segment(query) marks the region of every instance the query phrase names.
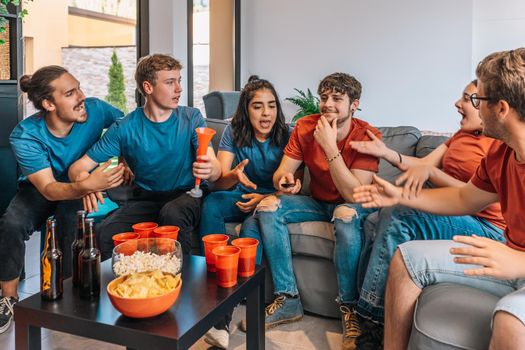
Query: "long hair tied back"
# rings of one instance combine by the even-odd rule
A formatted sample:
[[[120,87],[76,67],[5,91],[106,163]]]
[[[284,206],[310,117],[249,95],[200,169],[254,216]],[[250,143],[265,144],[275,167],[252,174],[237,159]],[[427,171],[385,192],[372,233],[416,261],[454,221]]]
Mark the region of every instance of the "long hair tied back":
[[[272,93],[276,100],[277,114],[276,120],[270,134],[271,142],[279,147],[284,148],[288,140],[288,129],[279,99],[276,91],[273,85],[268,81],[264,79],[260,79],[257,75],[252,75],[242,90],[237,108],[231,123],[232,127],[234,141],[237,147],[250,147],[255,136],[249,117],[248,106],[257,91],[265,89]]]

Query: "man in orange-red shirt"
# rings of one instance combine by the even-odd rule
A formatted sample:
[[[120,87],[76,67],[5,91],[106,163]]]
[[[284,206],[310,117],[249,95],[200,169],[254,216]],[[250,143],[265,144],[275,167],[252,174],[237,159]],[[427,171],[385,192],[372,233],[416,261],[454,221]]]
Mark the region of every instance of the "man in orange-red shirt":
[[[288,195],[267,197],[257,208],[265,253],[271,268],[276,297],[274,303],[267,308],[265,323],[267,328],[280,324],[302,319],[303,312],[293,271],[290,245],[287,224],[308,221],[335,221],[336,242],[335,255],[335,263],[339,286],[339,300],[343,314],[344,334],[344,346],[350,348],[358,332],[350,318],[354,317],[353,308],[357,299],[357,267],[362,243],[360,226],[362,221],[371,210],[352,204],[342,204],[353,202],[352,192],[354,187],[371,183],[373,174],[378,171],[378,158],[358,153],[350,145],[351,141],[370,140],[367,130],[380,137],[380,132],[365,122],[352,117],[358,107],[361,93],[361,84],[353,77],[344,73],[334,73],[324,78],[319,85],[320,105],[321,114],[306,116],[299,120],[284,151],[284,155],[280,165],[273,177],[275,188]],[[300,191],[300,180],[294,178],[294,173],[303,163],[307,166],[311,177],[310,188],[311,196],[293,195]]]
[[[523,219],[525,211],[520,204],[525,194],[525,99],[523,92],[525,85],[525,47],[516,50],[494,53],[485,58],[478,66],[476,73],[479,79],[478,92],[470,97],[473,106],[479,109],[479,115],[483,122],[483,134],[505,142],[499,146],[491,148],[470,181],[462,187],[447,187],[422,191],[418,197],[410,199],[403,196],[401,189],[377,177],[373,180],[377,183],[355,189],[354,198],[366,207],[381,207],[399,204],[441,215],[463,215],[477,212],[500,200],[502,213],[507,225],[505,232],[506,244],[488,238],[476,236],[455,236],[452,241],[413,241],[400,245],[393,258],[390,267],[386,292],[384,349],[407,349],[416,301],[423,288],[431,284],[446,282],[460,283],[484,290],[501,297],[494,310],[490,349],[525,349],[525,223]]]

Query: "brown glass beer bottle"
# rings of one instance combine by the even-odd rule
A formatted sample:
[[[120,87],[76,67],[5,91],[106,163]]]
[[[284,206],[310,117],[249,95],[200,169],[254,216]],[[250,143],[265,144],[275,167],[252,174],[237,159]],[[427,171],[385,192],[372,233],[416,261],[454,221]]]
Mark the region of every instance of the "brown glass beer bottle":
[[[79,257],[82,250],[84,246],[84,237],[85,225],[84,221],[87,213],[83,210],[79,210],[77,213],[77,233],[76,237],[71,246],[72,252],[73,273],[72,278],[72,282],[74,287],[79,287],[80,283],[80,270]]]
[[[47,300],[55,300],[61,297],[63,293],[63,277],[62,272],[63,256],[58,246],[56,235],[56,220],[52,217],[47,220],[45,244],[41,257],[41,277],[40,290],[42,299]]]
[[[79,258],[80,270],[80,297],[88,299],[95,298],[100,295],[100,282],[101,278],[100,271],[101,257],[99,249],[97,249],[96,244],[94,228],[94,222],[92,218],[87,218],[85,221],[84,246]]]

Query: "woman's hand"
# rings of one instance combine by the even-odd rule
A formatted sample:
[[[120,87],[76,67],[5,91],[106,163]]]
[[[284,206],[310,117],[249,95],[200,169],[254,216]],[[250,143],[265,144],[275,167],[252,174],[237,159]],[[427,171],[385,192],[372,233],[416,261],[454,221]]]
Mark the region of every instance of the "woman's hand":
[[[420,165],[409,168],[402,174],[396,179],[395,183],[398,187],[404,184],[403,189],[403,198],[409,199],[417,197],[420,193],[425,183],[430,177],[432,173],[433,167],[425,164],[424,165]]]
[[[254,190],[257,189],[257,185],[250,180],[247,176],[244,171],[245,166],[249,163],[249,159],[244,159],[244,160],[237,164],[235,168],[231,170],[233,174],[234,173],[237,178],[238,182],[246,187]]]
[[[244,199],[248,199],[248,201],[246,202],[239,202],[241,201],[236,202],[236,206],[243,212],[245,213],[249,213],[253,211],[256,207],[260,201],[266,197],[266,195],[255,193],[250,193],[246,194],[243,194],[242,197]]]
[[[399,203],[402,195],[402,188],[393,185],[374,174],[373,177],[373,184],[369,185],[365,185],[354,188],[353,198],[356,203],[361,203],[364,208],[388,207],[393,206]]]
[[[371,141],[351,141],[350,144],[351,148],[356,150],[360,153],[371,155],[380,158],[386,158],[387,154],[390,149],[386,146],[384,142],[380,139],[370,130],[366,130],[367,135],[370,137]]]

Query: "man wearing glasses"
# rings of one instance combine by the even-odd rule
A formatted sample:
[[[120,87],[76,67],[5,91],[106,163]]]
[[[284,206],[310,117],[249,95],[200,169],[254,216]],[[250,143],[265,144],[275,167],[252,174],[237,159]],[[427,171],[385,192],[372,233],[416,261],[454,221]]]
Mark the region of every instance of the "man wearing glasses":
[[[525,223],[522,218],[525,213],[520,203],[525,194],[525,95],[525,47],[516,50],[494,53],[485,58],[478,66],[476,73],[479,79],[478,92],[470,97],[473,107],[478,108],[483,124],[483,134],[500,140],[505,143],[491,149],[468,184],[462,187],[423,190],[417,198],[408,199],[401,196],[403,190],[375,176],[375,185],[363,186],[355,189],[354,198],[365,207],[384,207],[399,204],[441,215],[463,215],[476,212],[499,200],[507,226],[505,233],[506,244],[478,236],[455,236],[451,241],[413,241],[402,244],[396,252],[390,266],[385,305],[385,327],[384,348],[389,349],[407,349],[416,301],[424,288],[432,284],[447,282],[457,283],[471,286],[501,297],[493,313],[492,335],[490,349],[525,349]]]

